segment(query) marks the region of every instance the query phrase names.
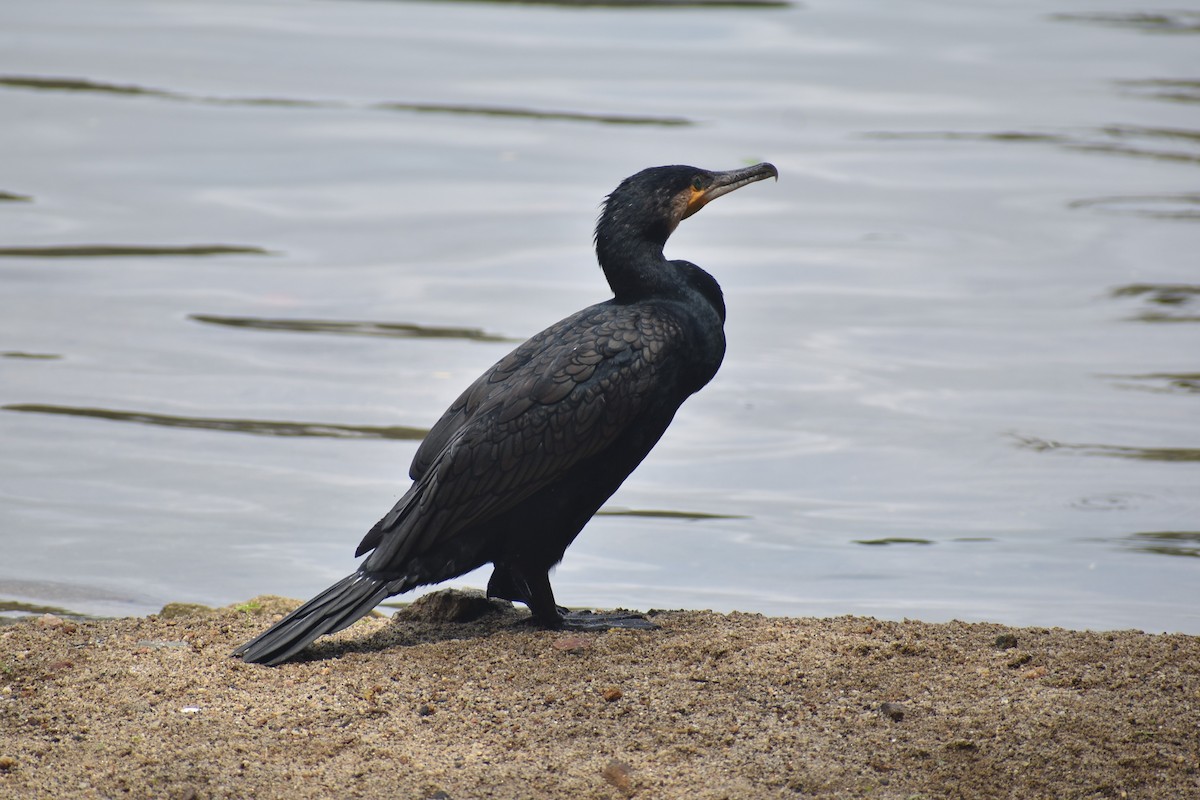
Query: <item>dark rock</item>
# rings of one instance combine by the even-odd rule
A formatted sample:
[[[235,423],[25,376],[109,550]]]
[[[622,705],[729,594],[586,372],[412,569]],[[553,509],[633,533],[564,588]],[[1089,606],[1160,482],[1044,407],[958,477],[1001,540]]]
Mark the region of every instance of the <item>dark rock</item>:
[[[489,614],[502,613],[512,608],[511,602],[488,598],[483,591],[471,589],[466,590],[446,589],[430,593],[417,599],[407,607],[396,612],[396,616],[402,619],[435,622],[469,622]]]
[[[176,602],[165,605],[157,615],[164,619],[172,619],[184,617],[203,616],[208,615],[213,613],[214,609],[201,604]]]
[[[1016,648],[1018,645],[1017,637],[1011,633],[1006,633],[997,636],[993,643],[995,647],[1002,650]]]
[[[894,722],[899,722],[903,720],[906,710],[903,706],[897,703],[889,702],[883,702],[879,708],[880,714],[890,719]]]

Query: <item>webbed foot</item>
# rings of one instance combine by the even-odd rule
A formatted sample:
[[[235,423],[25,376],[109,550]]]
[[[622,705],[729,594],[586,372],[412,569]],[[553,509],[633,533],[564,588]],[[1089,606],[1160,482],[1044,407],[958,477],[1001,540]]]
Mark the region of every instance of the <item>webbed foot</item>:
[[[560,612],[562,616],[562,629],[580,631],[603,631],[613,629],[656,630],[660,627],[649,620],[644,616],[635,612],[625,611],[600,612],[582,611],[567,611],[563,608]]]

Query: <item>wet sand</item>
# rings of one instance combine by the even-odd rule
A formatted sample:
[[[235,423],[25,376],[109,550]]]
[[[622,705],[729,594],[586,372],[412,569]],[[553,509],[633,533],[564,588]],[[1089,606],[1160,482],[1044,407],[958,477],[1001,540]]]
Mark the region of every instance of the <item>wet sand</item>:
[[[222,609],[172,605],[148,618],[81,622],[48,615],[0,628],[0,796],[18,798],[453,798],[1148,798],[1200,798],[1200,636],[1007,627],[992,624],[888,622],[864,618],[796,619],[703,612],[655,612],[660,630],[581,634],[535,630],[520,610],[491,610],[469,623],[445,621],[468,612],[432,612],[442,593],[388,618],[378,614],[311,648],[304,660],[269,669],[227,657],[232,647],[259,632],[295,602],[269,597]]]

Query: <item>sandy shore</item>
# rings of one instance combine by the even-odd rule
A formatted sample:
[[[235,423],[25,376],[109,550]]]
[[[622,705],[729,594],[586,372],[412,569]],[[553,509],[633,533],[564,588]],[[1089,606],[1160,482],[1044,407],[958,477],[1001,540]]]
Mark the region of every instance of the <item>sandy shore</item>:
[[[310,650],[307,659],[275,669],[243,664],[227,654],[294,603],[277,598],[259,598],[241,606],[214,610],[172,606],[151,618],[80,622],[47,615],[0,629],[0,796],[18,798],[316,798],[373,797],[411,800],[489,798],[1200,798],[1200,637],[1132,632],[1101,633],[957,623],[883,622],[866,618],[785,619],[738,613],[669,612],[653,615],[661,630],[580,634],[534,630],[516,610],[491,611],[473,622],[447,622],[419,605],[392,618],[370,617]]]

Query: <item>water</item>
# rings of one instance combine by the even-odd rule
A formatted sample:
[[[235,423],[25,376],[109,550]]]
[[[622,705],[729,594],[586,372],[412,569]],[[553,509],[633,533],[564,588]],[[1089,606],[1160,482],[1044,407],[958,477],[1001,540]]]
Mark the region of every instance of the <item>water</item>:
[[[353,568],[357,540],[403,491],[416,438],[471,379],[526,335],[607,294],[588,244],[598,202],[623,177],[653,163],[691,163],[719,170],[770,159],[782,180],[747,187],[683,223],[667,250],[715,273],[727,292],[729,352],[721,374],[684,408],[660,446],[581,536],[553,577],[560,603],[734,609],[793,615],[853,614],[1200,633],[1200,16],[1200,4],[1153,16],[1127,3],[807,2],[803,6],[614,8],[483,3],[59,0],[5,5],[0,14],[0,403],[0,598],[97,614],[148,613],[170,600],[225,604],[266,592],[306,598]]]

